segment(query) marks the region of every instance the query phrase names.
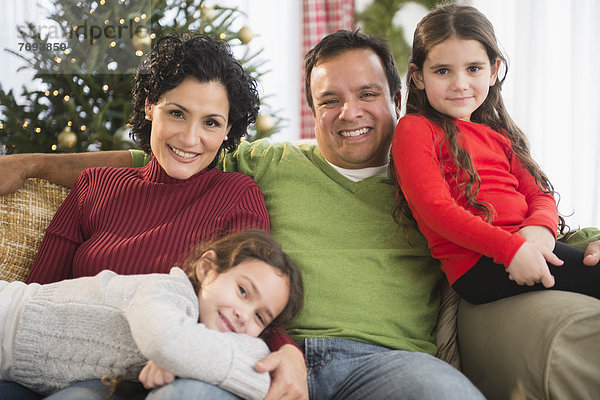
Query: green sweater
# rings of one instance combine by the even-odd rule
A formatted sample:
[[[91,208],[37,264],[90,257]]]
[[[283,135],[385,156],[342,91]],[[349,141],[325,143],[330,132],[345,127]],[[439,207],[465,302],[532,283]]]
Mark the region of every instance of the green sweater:
[[[442,277],[439,263],[432,259],[424,239],[418,232],[399,229],[392,217],[393,201],[393,186],[387,176],[375,176],[353,183],[333,169],[325,160],[315,144],[292,145],[288,143],[280,144],[261,140],[251,143],[243,142],[237,151],[228,155],[218,166],[226,171],[237,171],[251,176],[263,191],[271,222],[271,232],[301,270],[305,287],[305,301],[303,311],[289,326],[288,333],[296,340],[313,337],[345,338],[403,350],[436,353],[434,326],[436,322],[440,299],[436,287]]]

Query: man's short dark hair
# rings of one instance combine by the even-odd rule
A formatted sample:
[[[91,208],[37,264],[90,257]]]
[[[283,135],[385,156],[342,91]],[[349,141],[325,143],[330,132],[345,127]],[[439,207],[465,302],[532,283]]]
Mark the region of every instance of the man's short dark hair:
[[[347,30],[341,30],[326,36],[305,55],[305,94],[307,102],[314,114],[314,107],[310,85],[311,83],[311,73],[313,69],[318,63],[334,57],[346,51],[365,48],[370,49],[376,53],[382,62],[387,78],[391,98],[395,98],[398,93],[401,89],[401,79],[393,56],[388,42],[385,38],[364,33],[357,29],[353,31]]]

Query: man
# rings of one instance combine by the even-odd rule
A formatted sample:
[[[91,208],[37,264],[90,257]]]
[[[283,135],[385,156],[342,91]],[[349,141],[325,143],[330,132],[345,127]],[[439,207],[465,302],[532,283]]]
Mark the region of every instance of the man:
[[[317,145],[272,144],[265,141],[243,144],[219,164],[222,169],[243,172],[253,177],[263,191],[271,220],[271,232],[302,270],[306,296],[304,309],[287,330],[304,351],[308,373],[308,390],[311,399],[382,399],[395,398],[418,399],[482,399],[483,395],[457,370],[432,356],[436,353],[434,328],[439,306],[438,284],[442,278],[438,263],[431,258],[425,242],[418,232],[399,228],[393,219],[393,187],[386,174],[389,148],[400,110],[400,79],[387,43],[380,39],[356,32],[340,31],[326,37],[306,55],[306,98],[315,115]],[[53,170],[41,169],[51,166],[45,156],[15,158],[12,162],[19,172],[15,182],[0,189],[5,191],[19,187],[25,177],[37,176],[72,185],[77,175],[63,173],[95,165],[131,165],[129,152],[60,156],[53,156]],[[277,374],[267,399],[306,398],[305,372],[291,384],[292,366],[298,366],[291,356],[275,352],[261,366]],[[172,398],[204,390],[199,382],[182,381]],[[600,242],[596,242],[590,257],[600,257]],[[6,158],[0,158],[0,170],[8,171]],[[16,161],[28,163],[26,167],[16,165]]]

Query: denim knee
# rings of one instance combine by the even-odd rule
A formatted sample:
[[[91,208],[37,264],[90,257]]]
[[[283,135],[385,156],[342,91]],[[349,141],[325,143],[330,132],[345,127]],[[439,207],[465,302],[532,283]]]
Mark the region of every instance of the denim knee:
[[[177,379],[172,383],[153,390],[146,398],[146,400],[178,400],[182,399],[191,400],[204,400],[208,399],[221,400],[239,400],[239,398],[231,393],[214,385],[202,381],[191,379]]]

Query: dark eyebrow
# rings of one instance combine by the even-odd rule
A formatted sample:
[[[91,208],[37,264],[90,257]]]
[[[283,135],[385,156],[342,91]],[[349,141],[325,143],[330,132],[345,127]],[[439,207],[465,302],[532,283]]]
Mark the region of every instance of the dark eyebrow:
[[[184,111],[189,113],[189,110],[184,106],[178,103],[174,102],[168,102],[170,103],[166,103],[166,105],[173,105],[177,107],[182,109]]]
[[[170,102],[165,104],[168,105],[175,106],[183,110],[184,112],[189,113],[191,112],[184,106],[178,103],[174,102]],[[206,116],[211,118],[218,117],[224,120],[225,121],[228,119],[222,115],[218,114],[214,113],[216,114],[211,114]]]
[[[367,84],[361,85],[356,91],[372,90],[376,90],[383,91],[382,87],[378,84],[374,83],[369,83]],[[337,92],[333,91],[325,91],[321,93],[317,93],[317,98],[321,98],[329,96],[333,96],[337,94]]]

